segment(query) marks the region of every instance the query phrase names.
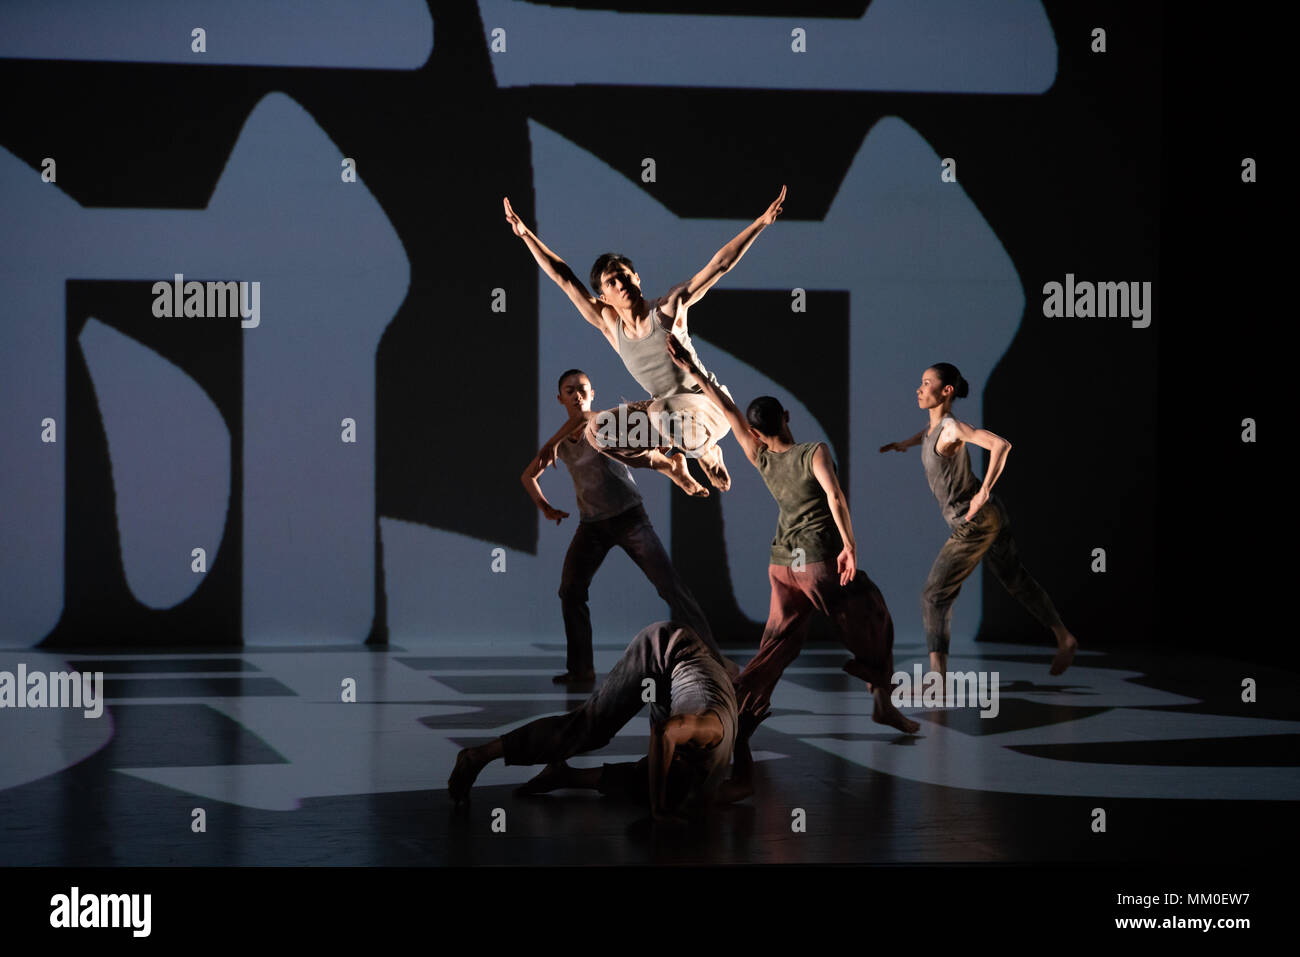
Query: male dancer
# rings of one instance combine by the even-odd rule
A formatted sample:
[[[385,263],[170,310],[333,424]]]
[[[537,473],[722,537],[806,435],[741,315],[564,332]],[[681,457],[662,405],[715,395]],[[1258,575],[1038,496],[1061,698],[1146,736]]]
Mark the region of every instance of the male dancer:
[[[779,507],[778,528],[771,547],[769,573],[771,588],[770,611],[758,652],[736,679],[736,695],[750,707],[764,707],[785,668],[798,656],[814,609],[830,617],[842,642],[855,655],[842,669],[864,680],[874,695],[873,720],[912,734],[921,726],[903,715],[891,701],[893,621],[878,587],[856,565],[856,547],[848,506],[825,443],[795,444],[789,425],[789,414],[774,397],[764,396],[754,400],[743,417],[734,402],[707,380],[701,382],[705,395],[723,411],[748,460],[756,467]],[[674,362],[690,370],[694,359],[671,338],[666,345]],[[737,760],[748,751],[747,739],[737,738]]]
[[[665,296],[651,301],[642,296],[640,278],[628,257],[608,252],[597,258],[589,276],[597,296],[591,295],[565,261],[547,247],[515,214],[507,197],[503,201],[507,222],[524,242],[543,271],[563,290],[585,320],[600,330],[636,380],[651,395],[651,401],[633,413],[644,416],[647,434],[644,442],[627,443],[626,436],[613,436],[594,419],[588,425],[588,442],[628,464],[638,465],[652,447],[667,452],[673,445],[699,460],[710,483],[722,492],[730,488],[730,478],[717,443],[730,427],[700,392],[705,381],[727,392],[699,363],[687,331],[687,310],[739,261],[763,229],[775,222],[786,194],[785,186],[767,210],[714,255],[708,264],[691,279],[671,288]],[[674,365],[664,352],[664,342],[670,331],[696,363],[690,374]],[[664,423],[667,434],[656,425]]]
[[[501,757],[508,766],[545,763],[553,765],[522,789],[535,794],[560,787],[591,785],[563,780],[564,773],[585,780],[594,774],[603,792],[626,790],[644,771],[643,788],[656,822],[683,823],[677,812],[693,815],[707,810],[709,804],[737,800],[744,792],[725,780],[737,731],[737,707],[732,683],[707,645],[690,629],[673,621],[660,621],[639,631],[602,685],[579,708],[565,714],[539,718],[488,743],[460,751],[448,782],[449,795],[456,804],[466,800],[477,774],[491,761]],[[570,756],[603,748],[644,706],[648,689],[652,688],[650,746],[644,765],[610,765],[584,773],[560,764]]]
[[[579,369],[569,369],[559,379],[557,401],[569,411],[569,419],[553,439],[558,445],[558,455],[567,465],[574,484],[580,519],[565,559],[559,592],[567,640],[566,672],[554,678],[555,683],[590,687],[595,679],[588,587],[611,548],[618,545],[630,556],[669,605],[673,618],[689,626],[733,673],[737,666],[721,656],[702,610],[676,572],[642,505],[642,498],[626,465],[596,451],[569,426],[589,415],[594,394],[589,377]],[[550,506],[537,483],[546,466],[535,456],[520,476],[524,488],[547,519],[559,523],[569,515]],[[676,467],[685,468],[684,460],[655,453],[648,464],[657,471],[670,472]]]

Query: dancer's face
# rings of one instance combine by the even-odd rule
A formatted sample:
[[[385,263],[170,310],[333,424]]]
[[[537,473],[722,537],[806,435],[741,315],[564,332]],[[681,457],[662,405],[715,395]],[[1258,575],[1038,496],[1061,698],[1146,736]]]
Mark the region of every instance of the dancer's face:
[[[951,389],[951,386],[944,387],[935,369],[931,368],[925,370],[922,377],[921,384],[917,391],[918,406],[922,409],[928,409],[942,406],[946,398],[945,389]]]
[[[572,413],[590,411],[594,397],[594,390],[587,375],[576,374],[568,377],[561,383],[561,388],[557,400],[568,410]]]
[[[630,308],[641,299],[640,282],[639,275],[631,271],[625,264],[616,263],[601,276],[602,289],[598,290],[603,301],[617,308]]]

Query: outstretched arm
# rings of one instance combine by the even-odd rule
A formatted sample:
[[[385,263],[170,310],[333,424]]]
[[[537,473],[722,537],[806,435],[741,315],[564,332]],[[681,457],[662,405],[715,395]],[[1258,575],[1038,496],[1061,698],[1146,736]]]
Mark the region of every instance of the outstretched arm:
[[[757,452],[766,446],[753,436],[746,418],[732,400],[716,386],[712,380],[700,370],[679,340],[670,332],[666,337],[667,349],[674,362],[680,367],[692,373],[708,399],[721,409],[730,424],[732,433],[741,446],[750,462],[757,465]]]
[[[546,246],[534,232],[526,226],[513,210],[508,198],[502,198],[506,219],[515,234],[522,239],[543,272],[560,287],[586,321],[600,329],[608,340],[611,336],[611,330],[603,315],[601,304],[586,288],[566,262]]]
[[[844,545],[837,559],[837,569],[840,575],[840,584],[845,587],[852,581],[856,573],[856,546],[847,501],[836,476],[829,450],[824,443],[819,443],[813,455],[813,472],[827,497],[828,504]]]
[[[888,451],[897,451],[902,452],[914,446],[921,444],[929,428],[928,426],[912,436],[899,442],[894,442],[883,446],[878,450],[882,453]]]
[[[779,195],[762,215],[718,251],[706,266],[685,283],[672,289],[660,309],[667,315],[677,318],[679,309],[687,308],[696,302],[727,272],[740,260],[763,230],[774,222],[782,209],[782,203],[786,195],[786,188],[784,184]]]
[[[959,441],[971,443],[987,450],[991,453],[988,467],[982,486],[971,501],[966,520],[970,521],[979,510],[987,503],[993,486],[1001,475],[1012,443],[988,430],[974,428],[967,424],[952,418],[944,427],[944,433],[940,437],[940,446],[952,441]]]

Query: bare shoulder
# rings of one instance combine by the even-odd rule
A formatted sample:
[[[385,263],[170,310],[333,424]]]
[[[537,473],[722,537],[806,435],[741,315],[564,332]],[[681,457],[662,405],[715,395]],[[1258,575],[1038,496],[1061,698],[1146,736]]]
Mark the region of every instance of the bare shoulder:
[[[955,453],[971,430],[969,426],[954,417],[948,417],[943,423],[940,429],[936,447],[939,454],[947,456]]]

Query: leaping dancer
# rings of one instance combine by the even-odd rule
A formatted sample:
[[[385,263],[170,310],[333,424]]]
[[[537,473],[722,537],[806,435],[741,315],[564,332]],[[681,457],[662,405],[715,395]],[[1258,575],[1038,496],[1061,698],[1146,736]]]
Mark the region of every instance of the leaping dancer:
[[[701,393],[705,381],[728,393],[698,360],[687,330],[687,312],[745,253],[757,237],[780,214],[787,189],[783,186],[778,197],[761,216],[720,249],[705,267],[687,281],[672,287],[665,296],[649,301],[642,296],[640,278],[628,257],[610,252],[599,256],[590,271],[590,281],[597,294],[593,297],[564,260],[546,246],[515,214],[507,197],[503,201],[507,222],[528,248],[543,271],[560,287],[586,321],[597,328],[620,356],[626,368],[652,398],[633,411],[646,417],[649,434],[644,440],[628,443],[625,435],[613,436],[600,425],[611,413],[603,413],[587,422],[587,440],[603,452],[636,467],[647,467],[650,451],[669,452],[674,447],[699,460],[710,483],[722,492],[730,488],[730,478],[717,443],[730,427],[715,405]],[[669,333],[695,361],[695,372],[689,372],[673,363],[664,350]],[[689,494],[707,494],[682,465],[680,472],[668,473]],[[543,464],[554,458],[543,449]]]
[[[922,444],[922,463],[929,483],[952,532],[933,565],[922,592],[922,614],[932,671],[946,675],[952,607],[963,583],[981,560],[1008,592],[1055,636],[1058,648],[1049,673],[1058,676],[1071,664],[1079,643],[1062,622],[1048,594],[1024,569],[1011,533],[1008,513],[991,491],[1002,472],[1012,443],[992,432],[970,426],[951,415],[952,401],[968,395],[969,385],[952,363],[939,363],[925,370],[916,393],[919,408],[929,411],[929,425],[912,437],[880,447],[880,452],[901,451]],[[982,483],[972,472],[967,446],[968,442],[990,451],[989,467]]]

